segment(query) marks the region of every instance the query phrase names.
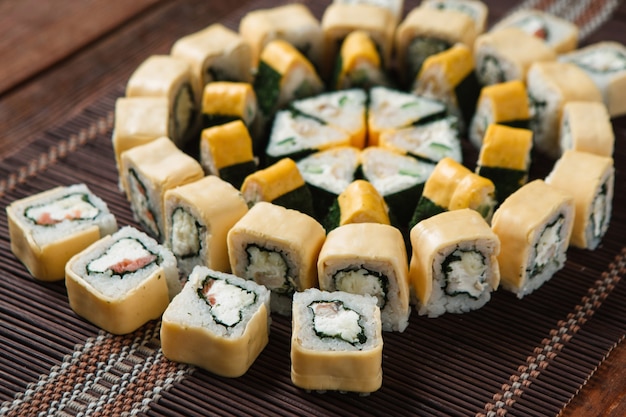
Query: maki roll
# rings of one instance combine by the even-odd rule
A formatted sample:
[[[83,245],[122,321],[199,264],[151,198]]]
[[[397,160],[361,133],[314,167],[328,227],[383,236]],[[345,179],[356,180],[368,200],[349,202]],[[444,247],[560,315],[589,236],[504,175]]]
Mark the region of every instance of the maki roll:
[[[442,118],[446,115],[446,105],[442,102],[424,97],[418,96],[395,89],[379,86],[371,88],[369,95],[368,120],[368,146],[378,146],[379,142],[379,137],[382,131],[388,129],[396,129],[411,126]]]
[[[383,68],[380,56],[375,44],[366,31],[356,30],[347,35],[343,42],[337,59],[335,63],[331,84],[334,89],[362,88],[367,89],[377,85],[389,85],[386,75]]]
[[[58,281],[65,277],[65,264],[71,257],[102,237],[114,233],[118,228],[116,219],[110,212],[105,202],[91,192],[85,184],[76,184],[68,186],[61,186],[17,200],[9,204],[6,208],[11,251],[24,265],[35,279],[43,281]]]
[[[480,34],[484,32],[487,24],[488,10],[487,6],[481,0],[423,0],[421,5],[425,7],[429,7],[442,10],[450,10],[460,12],[466,14],[474,21],[476,34]]]
[[[575,247],[593,250],[598,247],[609,226],[612,210],[612,201],[614,193],[614,163],[611,157],[601,156],[579,151],[568,150],[558,159],[549,175],[545,179],[546,183],[570,194],[574,198],[575,210],[574,224],[570,240],[570,245]]]
[[[371,5],[386,9],[390,11],[395,18],[396,22],[399,22],[402,16],[404,4],[404,0],[387,0],[383,1],[375,0],[333,0],[333,3],[340,4],[350,5],[351,4],[364,4]]]
[[[410,234],[412,249],[409,271],[410,281],[417,300],[416,308],[419,314],[431,317],[437,317],[445,313],[462,313],[481,308],[491,299],[491,292],[498,287],[500,279],[498,256],[500,249],[500,241],[483,218],[475,210],[463,209],[438,214],[420,222],[411,229]]]
[[[127,334],[136,330],[148,321],[160,318],[171,300],[181,289],[176,259],[170,251],[142,232],[130,226],[125,226],[115,233],[104,237],[72,257],[66,265],[65,274],[65,282],[70,306],[75,313],[108,332],[115,334]]]
[[[382,357],[383,343],[380,313],[376,297],[347,293],[339,291],[329,292],[311,289],[294,294],[293,303],[291,350],[291,379],[294,385],[303,389],[322,391],[332,390],[367,394],[378,390],[382,384]]]
[[[177,264],[183,276],[188,276],[196,265],[203,265],[217,271],[230,272],[230,266],[227,247],[227,234],[230,229],[248,210],[248,206],[238,190],[228,183],[215,176],[207,176],[196,181],[167,190],[164,195],[165,219],[165,244],[177,258]]]
[[[586,73],[574,64],[554,61],[553,62],[535,63],[529,69],[526,82],[530,105],[530,124],[536,148],[553,159],[559,158],[561,152],[559,144],[559,124],[561,119],[563,107],[568,101],[591,101],[602,102],[602,97],[597,87]]]
[[[293,293],[317,286],[317,268],[316,264],[320,250],[326,236],[325,230],[315,219],[303,213],[266,202],[260,202],[251,208],[230,230],[227,237],[229,257],[232,273],[236,275],[256,282],[267,287],[272,292],[271,303],[271,311],[283,315],[291,314],[291,302]]]
[[[488,32],[477,37],[474,47],[475,69],[480,85],[490,85],[515,80],[525,81],[528,68],[535,62],[554,61],[556,57],[554,50],[543,40],[535,36],[531,35],[516,27],[508,27]]]
[[[176,147],[174,143],[167,137],[161,137],[146,144],[135,147],[122,154],[122,183],[134,217],[141,225],[147,233],[161,242],[164,237],[164,194],[168,189],[195,181],[204,176],[202,166],[194,159]]]
[[[489,125],[495,123],[512,127],[529,129],[530,107],[526,87],[523,81],[519,80],[511,80],[513,81],[504,82],[486,86],[482,88],[478,100],[476,110],[469,127],[468,135],[471,142],[477,149],[480,149],[486,131]]]
[[[515,128],[503,125],[491,124],[487,129],[480,151],[475,173],[492,181],[495,187],[495,198],[498,203],[502,202],[511,194],[527,182],[531,160],[532,138],[532,132],[527,129]]]
[[[170,360],[194,365],[219,376],[233,378],[245,374],[268,343],[270,327],[270,312],[269,308],[270,293],[266,288],[251,281],[232,275],[212,270],[206,267],[198,266],[193,270],[185,287],[172,301],[163,314],[160,335],[161,345],[164,356]]]
[[[403,154],[407,154],[422,160],[435,164],[443,158],[448,157],[458,162],[462,162],[462,147],[458,132],[457,125],[458,119],[452,115],[447,117],[415,126],[401,128],[384,130],[380,135],[379,142],[379,147],[390,149]]]
[[[330,208],[324,222],[327,231],[330,231],[340,226],[356,223],[376,223],[390,225],[389,210],[387,204],[383,198],[373,185],[368,181],[357,179],[348,185],[343,192],[339,194],[334,203]]]
[[[595,43],[571,52],[559,56],[560,61],[572,63],[576,65],[588,74],[601,92],[604,103],[609,111],[610,117],[616,117],[626,114],[626,96],[620,92],[626,90],[626,46],[618,42],[609,41]]]
[[[539,179],[528,183],[512,194],[501,204],[494,214],[491,227],[500,240],[501,249],[498,261],[500,266],[501,282],[503,288],[516,294],[520,299],[537,289],[547,281],[564,266],[574,220],[575,207],[573,198],[553,185],[549,185]]]
[[[146,59],[131,75],[126,86],[125,97],[164,97],[169,101],[170,134],[169,138],[181,148],[193,137],[197,128],[198,110],[198,99],[194,90],[190,66],[188,62],[182,59],[167,55],[153,55]]]
[[[410,312],[409,301],[408,263],[406,248],[402,234],[398,229],[392,226],[378,223],[354,223],[341,226],[329,232],[320,252],[317,265],[320,290],[328,291],[342,291],[355,294],[369,295],[375,297],[380,311],[383,331],[404,331],[408,325]]]
[[[569,150],[583,151],[606,157],[613,157],[615,137],[609,114],[605,105],[601,102],[589,101],[571,101],[564,104],[560,122],[559,135],[559,144],[561,152]]]
[[[202,103],[202,128],[207,128],[237,120],[241,120],[248,129],[252,129],[257,115],[258,108],[256,95],[251,83],[239,82],[219,81],[210,83],[203,88]]]
[[[240,119],[225,124],[203,129],[200,140],[200,162],[206,174],[215,175],[239,189],[246,177],[257,170],[257,164],[254,157],[252,139],[244,123]]]
[[[264,169],[255,172],[246,177],[241,187],[241,192],[248,205],[252,206],[260,202],[269,202],[287,208],[295,209],[311,216],[314,216],[314,211],[311,193],[304,180],[295,162],[289,158],[285,158]]]

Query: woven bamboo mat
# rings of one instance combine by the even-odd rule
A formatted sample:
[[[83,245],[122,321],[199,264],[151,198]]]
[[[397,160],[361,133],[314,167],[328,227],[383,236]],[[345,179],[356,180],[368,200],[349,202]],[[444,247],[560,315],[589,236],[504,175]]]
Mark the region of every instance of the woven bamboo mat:
[[[486,307],[471,313],[430,319],[413,315],[405,333],[384,334],[383,387],[369,396],[335,393],[309,393],[292,386],[290,379],[290,319],[274,316],[268,345],[245,376],[235,379],[220,378],[190,366],[173,363],[162,357],[158,338],[159,322],[151,322],[132,334],[114,337],[77,317],[69,307],[63,283],[36,283],[11,253],[5,212],[0,213],[0,414],[11,416],[23,415],[66,416],[135,415],[159,416],[184,415],[240,416],[245,415],[420,415],[437,416],[556,415],[569,402],[611,351],[626,336],[626,284],[621,282],[626,266],[626,198],[624,194],[626,158],[626,118],[614,121],[616,136],[616,189],[612,222],[601,246],[594,252],[570,249],[566,266],[539,290],[521,300],[504,291],[497,291]],[[69,122],[44,133],[34,145],[0,162],[0,204],[4,207],[12,201],[58,185],[84,182],[109,205],[121,225],[135,225],[128,204],[117,188],[117,176],[110,141],[115,100],[123,91],[121,84]],[[542,177],[550,170],[552,162],[538,158],[533,165],[532,177]],[[466,145],[465,160],[475,160],[476,152]],[[541,6],[556,8],[560,1],[544,1]],[[239,20],[241,14],[232,14],[231,27]],[[270,1],[259,1],[254,7],[266,7]]]

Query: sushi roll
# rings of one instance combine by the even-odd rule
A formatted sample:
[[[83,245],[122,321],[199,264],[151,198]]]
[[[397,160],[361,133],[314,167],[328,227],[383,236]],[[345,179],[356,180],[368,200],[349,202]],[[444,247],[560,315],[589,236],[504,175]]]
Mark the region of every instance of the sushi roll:
[[[189,62],[195,95],[200,100],[205,86],[212,82],[224,81],[243,82],[247,83],[252,81],[251,69],[252,65],[252,53],[250,45],[236,32],[219,23],[215,23],[201,30],[179,38],[172,46],[170,55]]]
[[[486,86],[482,88],[479,96],[475,113],[468,130],[468,135],[471,142],[477,149],[480,149],[486,131],[489,125],[495,123],[518,128],[529,129],[530,109],[525,83],[519,79],[510,81]]]
[[[370,147],[361,152],[361,177],[370,182],[384,199],[389,209],[389,215],[392,224],[402,229],[406,228],[417,205],[427,180],[433,172],[435,165],[424,161],[420,161],[408,155],[403,155],[391,150],[378,147]]]
[[[535,36],[531,35],[516,27],[508,27],[488,32],[477,37],[474,47],[475,69],[480,84],[484,86],[515,80],[525,81],[528,69],[534,62],[551,61],[556,60],[556,53],[546,42]]]
[[[134,217],[149,235],[161,242],[164,237],[164,194],[168,189],[198,180],[204,176],[204,172],[200,163],[176,147],[174,143],[167,137],[161,137],[146,144],[135,147],[122,154],[122,168],[123,172],[122,183]]]
[[[381,195],[371,183],[365,180],[357,179],[348,185],[343,192],[339,194],[334,203],[330,208],[324,221],[324,226],[328,232],[340,226],[356,223],[374,223],[390,225],[389,210],[387,204]]]
[[[575,205],[573,197],[554,186],[546,184],[543,180],[538,179],[528,183],[512,194],[501,204],[494,214],[492,222],[492,229],[500,240],[501,250],[498,259],[500,270],[502,288],[513,293],[520,299],[537,289],[550,279],[564,266],[573,225]]]
[[[502,202],[511,194],[527,182],[531,160],[532,138],[532,132],[527,129],[516,128],[492,123],[487,129],[479,154],[475,172],[479,175],[492,181],[495,187],[495,198],[498,204]]]
[[[125,93],[126,97],[163,97],[169,100],[169,115],[171,128],[169,138],[181,148],[191,139],[196,132],[198,125],[198,104],[199,100],[196,96],[193,85],[193,80],[189,63],[182,59],[167,55],[152,55],[137,67],[128,80]]]
[[[341,0],[333,0],[333,4],[342,4],[346,5],[355,4],[363,4],[370,5],[386,9],[390,11],[395,18],[396,23],[400,21],[403,13],[404,1],[405,0]]]
[[[415,126],[393,129],[384,130],[380,135],[379,142],[379,147],[390,149],[403,154],[407,154],[422,160],[435,164],[445,157],[449,157],[458,162],[462,162],[462,147],[457,127],[458,123],[458,119],[452,115],[448,117]]]
[[[536,148],[553,159],[559,158],[561,152],[559,142],[559,125],[562,115],[563,106],[569,101],[591,101],[602,102],[602,97],[600,92],[589,76],[582,70],[574,64],[555,61],[552,62],[536,63],[529,68],[526,83],[530,106],[530,124]]]
[[[293,293],[317,286],[317,259],[326,235],[324,228],[311,216],[270,203],[260,202],[251,208],[230,230],[227,237],[229,258],[232,273],[240,277],[251,280],[265,286],[272,292],[271,301],[271,311],[283,315],[290,315],[291,305]]]
[[[255,10],[248,12],[239,22],[239,32],[244,39],[252,47],[252,68],[256,69],[263,50],[267,44],[277,39],[285,41],[292,45],[318,68],[323,57],[323,34],[319,21],[305,5],[294,3],[275,7]]]
[[[500,277],[498,257],[500,251],[500,241],[488,224],[478,213],[470,208],[440,213],[417,224],[410,230],[410,238],[412,249],[409,271],[410,281],[415,294],[417,314],[437,317],[447,313],[464,313],[481,308],[491,299],[491,293],[498,288]]]
[[[292,45],[283,40],[278,39],[270,42],[262,49],[258,70],[253,84],[255,93],[257,97],[259,110],[264,119],[270,118],[280,109],[295,99],[308,97],[318,94],[324,89],[324,85],[316,70],[308,59]]]
[[[345,146],[340,146],[312,154],[298,161],[297,166],[303,178],[311,192],[316,218],[321,220],[325,218],[329,210],[340,194],[353,182],[360,163],[360,151],[356,148]]]
[[[469,16],[474,21],[475,27],[475,31],[477,35],[482,34],[486,29],[488,16],[489,12],[487,6],[481,0],[423,0],[420,6],[429,7],[442,10],[451,10],[463,13]]]
[[[203,90],[201,111],[202,113],[202,128],[204,129],[236,120],[241,120],[249,130],[252,128],[256,119],[258,109],[257,98],[251,83],[242,82],[218,81],[207,84]]]
[[[171,300],[181,289],[176,259],[170,251],[142,232],[130,226],[125,226],[115,233],[104,237],[72,257],[68,262],[65,269],[65,282],[70,306],[75,313],[104,330],[114,334],[125,334],[133,332],[149,321],[160,318]]]
[[[222,377],[235,378],[245,374],[268,343],[270,327],[270,293],[266,288],[251,281],[232,275],[212,270],[206,267],[199,266],[194,269],[181,293],[174,298],[163,314],[160,335],[161,345],[164,356],[172,361],[191,364]]]
[[[351,145],[357,148],[362,148],[365,146],[367,133],[367,102],[368,98],[366,92],[360,88],[349,89],[324,93],[308,98],[293,101],[289,106],[298,112],[317,119],[323,123],[340,129],[346,132],[350,135],[350,141]]]
[[[609,111],[610,117],[616,117],[626,114],[626,97],[621,92],[626,90],[626,46],[618,42],[612,41],[604,41],[595,43],[571,52],[559,56],[560,61],[573,63],[579,67],[589,75],[600,91],[602,95],[604,103]]]
[[[164,195],[165,221],[165,244],[172,252],[176,256],[178,267],[184,277],[188,276],[196,265],[202,265],[218,271],[230,272],[230,264],[227,247],[227,234],[230,229],[248,210],[247,204],[237,189],[225,181],[215,176],[207,176],[196,181],[167,190]]]
[[[567,150],[557,161],[545,181],[549,185],[556,187],[573,196],[575,205],[575,212],[574,223],[569,245],[576,247],[593,250],[598,247],[609,226],[612,210],[612,201],[614,193],[614,178],[615,172],[613,158],[606,156],[601,156],[579,151]]]
[[[328,291],[342,291],[355,294],[369,295],[375,297],[380,311],[383,331],[394,331],[403,332],[408,325],[410,312],[409,301],[408,263],[406,248],[402,234],[398,229],[387,224],[373,223],[351,223],[339,227],[329,232],[320,252],[317,265],[320,290]]]
[[[378,146],[379,142],[379,137],[382,131],[388,129],[396,129],[411,126],[442,118],[446,115],[447,110],[445,104],[439,101],[419,96],[399,90],[380,86],[371,88],[369,95],[368,120],[368,146]]]
[[[217,176],[239,189],[246,177],[257,170],[257,164],[253,152],[253,142],[248,130],[242,120],[237,120],[225,124],[203,129],[200,140],[200,162],[206,174]]]
[[[10,243],[12,252],[24,265],[35,279],[42,281],[61,281],[65,275],[65,264],[71,257],[102,237],[114,233],[118,228],[116,219],[110,212],[105,202],[91,192],[85,184],[76,184],[68,186],[61,186],[14,201],[6,207]]]
[[[564,104],[560,122],[559,135],[559,144],[561,152],[569,150],[583,151],[606,157],[612,157],[614,150],[615,137],[609,113],[605,105],[601,102],[589,101],[571,101]]]
[[[431,55],[425,59],[420,71],[413,85],[413,93],[438,100],[447,104],[449,114],[453,115],[458,118],[460,131],[465,131],[473,116],[476,108],[476,104],[481,90],[474,69],[474,60],[471,48],[465,45],[458,43],[445,51]]]
[[[383,342],[380,313],[376,297],[347,293],[339,291],[331,292],[311,289],[294,294],[293,301],[291,352],[291,379],[294,385],[305,390],[324,391],[356,392],[365,395],[378,390],[382,384],[382,358]]]
[[[397,66],[403,83],[408,87],[413,83],[419,73],[424,62],[429,56],[445,51],[454,45],[460,43],[472,49],[477,35],[475,22],[468,14],[451,9],[442,9],[430,7],[420,6],[410,11],[398,27],[395,36],[395,49],[397,56]]]
[[[353,88],[359,88],[368,89],[373,86],[380,85],[387,86],[390,84],[382,67],[381,58],[375,44],[366,31],[356,30],[349,33],[343,41],[336,61],[331,83],[332,88],[339,90]]]

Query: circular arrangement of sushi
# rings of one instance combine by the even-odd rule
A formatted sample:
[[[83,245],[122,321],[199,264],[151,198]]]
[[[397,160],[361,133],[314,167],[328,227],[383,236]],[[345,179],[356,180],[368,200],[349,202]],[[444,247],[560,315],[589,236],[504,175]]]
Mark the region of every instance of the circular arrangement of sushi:
[[[82,184],[59,188],[12,203],[7,209],[12,250],[37,280],[66,280],[71,308],[79,315],[114,334],[130,333],[150,320],[162,318],[161,339],[164,356],[231,378],[244,374],[267,344],[271,313],[292,317],[291,371],[294,384],[304,389],[373,392],[381,386],[382,332],[404,332],[412,309],[428,317],[467,312],[484,306],[499,286],[522,298],[540,287],[564,266],[569,245],[593,251],[600,243],[609,226],[614,185],[612,117],[626,114],[626,98],[614,93],[626,78],[626,47],[609,41],[577,49],[578,28],[565,20],[539,11],[519,11],[486,31],[487,7],[478,0],[426,0],[402,17],[403,2],[335,1],[317,19],[302,3],[252,11],[242,19],[237,32],[218,23],[175,41],[170,54],[149,56],[127,81],[125,96],[116,100],[113,144],[120,186],[141,229],[119,228],[103,202]],[[548,177],[529,181],[532,151],[556,161]],[[477,161],[463,161],[463,145],[477,149]]]

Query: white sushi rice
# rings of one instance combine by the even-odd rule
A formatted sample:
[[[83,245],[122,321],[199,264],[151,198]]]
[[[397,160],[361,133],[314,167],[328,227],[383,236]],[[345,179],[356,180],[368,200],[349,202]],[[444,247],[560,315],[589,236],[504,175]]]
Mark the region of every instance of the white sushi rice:
[[[355,172],[359,165],[359,150],[351,147],[339,147],[315,153],[302,159],[297,162],[297,166],[305,181],[310,184],[338,195],[344,191],[353,180]]]

